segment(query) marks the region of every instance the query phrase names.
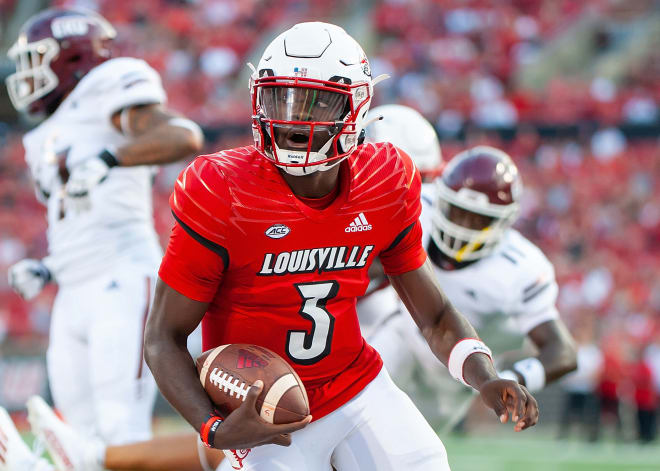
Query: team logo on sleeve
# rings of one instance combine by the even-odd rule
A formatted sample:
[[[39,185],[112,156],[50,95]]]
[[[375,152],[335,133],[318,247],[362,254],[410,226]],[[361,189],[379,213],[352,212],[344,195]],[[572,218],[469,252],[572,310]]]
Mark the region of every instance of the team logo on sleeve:
[[[291,231],[289,227],[283,224],[275,224],[267,229],[264,234],[269,237],[274,239],[278,239],[283,237],[287,235]]]
[[[352,232],[358,232],[367,231],[372,229],[372,225],[368,223],[364,213],[361,212],[345,229],[345,232],[349,233]]]
[[[325,272],[352,269],[359,269],[365,266],[375,246],[371,245],[349,247],[343,246],[327,247],[271,253],[265,253],[261,269],[257,274],[263,276],[281,275],[318,272],[319,274]]]

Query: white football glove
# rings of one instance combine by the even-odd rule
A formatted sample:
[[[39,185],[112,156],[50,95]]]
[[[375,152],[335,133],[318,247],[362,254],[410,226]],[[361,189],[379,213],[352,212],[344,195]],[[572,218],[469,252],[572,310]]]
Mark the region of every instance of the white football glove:
[[[26,300],[30,300],[39,294],[43,288],[51,279],[51,274],[49,270],[42,261],[33,259],[23,259],[10,267],[8,271],[8,277],[9,283],[16,293]]]
[[[87,198],[91,189],[104,180],[107,176],[111,168],[118,165],[118,160],[110,151],[104,150],[101,154],[86,160],[72,169],[66,187],[67,196],[73,199],[82,198]]]

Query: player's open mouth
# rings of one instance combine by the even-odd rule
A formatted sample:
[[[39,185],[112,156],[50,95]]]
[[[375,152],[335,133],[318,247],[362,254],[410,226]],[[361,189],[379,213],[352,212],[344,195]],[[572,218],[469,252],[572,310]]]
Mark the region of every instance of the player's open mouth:
[[[309,133],[303,133],[298,131],[292,130],[287,134],[286,138],[287,148],[306,149],[309,143]]]

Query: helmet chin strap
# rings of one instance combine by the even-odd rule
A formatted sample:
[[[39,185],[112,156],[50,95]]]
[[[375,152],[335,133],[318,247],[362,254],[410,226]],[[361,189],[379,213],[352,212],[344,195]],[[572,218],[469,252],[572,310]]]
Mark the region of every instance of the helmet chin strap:
[[[321,161],[328,158],[326,155],[332,144],[334,137],[328,140],[317,152],[310,152],[308,162],[312,163],[309,167],[315,167],[312,172],[307,171],[308,167],[292,167],[275,163],[279,167],[284,169],[286,173],[299,176],[304,175],[318,171],[325,171],[333,167],[344,159],[338,159],[338,161],[326,164],[313,165],[313,161]],[[296,151],[279,148],[273,139],[272,144],[278,156],[282,153],[300,155],[302,161],[307,156],[307,152]]]
[[[468,255],[474,252],[479,246],[483,244],[485,240],[492,228],[492,226],[489,226],[483,229],[482,229],[478,237],[477,237],[471,242],[462,247],[457,253],[455,257],[456,261],[461,262]]]

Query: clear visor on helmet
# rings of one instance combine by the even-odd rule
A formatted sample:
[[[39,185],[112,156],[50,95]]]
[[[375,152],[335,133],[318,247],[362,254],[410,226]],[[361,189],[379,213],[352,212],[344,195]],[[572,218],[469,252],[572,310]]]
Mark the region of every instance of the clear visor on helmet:
[[[343,119],[348,110],[349,98],[347,94],[314,88],[277,86],[265,86],[258,89],[258,98],[262,116],[268,125],[272,124],[272,132],[271,136],[278,148],[303,151],[317,152],[342,129]]]
[[[31,103],[44,96],[56,88],[59,82],[49,65],[59,52],[59,47],[56,41],[50,37],[30,43],[26,42],[24,38],[20,38],[17,42],[8,52],[8,57],[16,64],[16,72],[6,77],[6,83],[9,96],[15,108],[20,111],[25,110]]]
[[[259,89],[259,101],[264,117],[271,120],[280,121],[288,121],[319,122],[332,123],[342,120],[345,114],[348,101],[348,94],[305,87],[265,86]]]

